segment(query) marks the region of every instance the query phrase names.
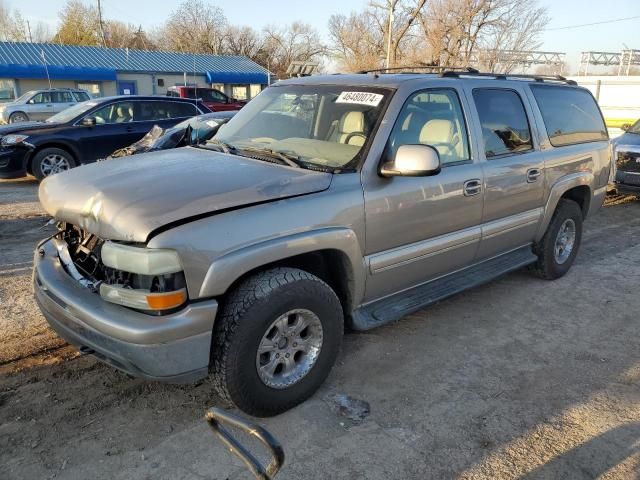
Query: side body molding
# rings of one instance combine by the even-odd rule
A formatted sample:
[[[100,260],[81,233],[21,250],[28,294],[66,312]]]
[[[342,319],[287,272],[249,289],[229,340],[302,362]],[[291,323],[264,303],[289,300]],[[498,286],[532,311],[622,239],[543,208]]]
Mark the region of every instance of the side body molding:
[[[564,193],[573,188],[581,186],[588,186],[593,197],[593,192],[592,187],[595,183],[595,179],[592,172],[579,172],[567,175],[560,178],[554,183],[550,190],[545,208],[543,217],[538,229],[536,236],[536,241],[539,241],[543,236],[550,222],[554,212],[560,199]],[[590,197],[589,201],[593,200]]]
[[[336,250],[344,254],[348,260],[351,271],[349,285],[354,305],[358,305],[364,295],[365,277],[365,271],[362,254],[356,234],[353,230],[343,227],[329,227],[269,240],[241,248],[226,254],[213,261],[207,272],[200,291],[200,298],[214,297],[222,294],[240,277],[250,271],[263,265],[292,257],[298,255],[324,250]]]

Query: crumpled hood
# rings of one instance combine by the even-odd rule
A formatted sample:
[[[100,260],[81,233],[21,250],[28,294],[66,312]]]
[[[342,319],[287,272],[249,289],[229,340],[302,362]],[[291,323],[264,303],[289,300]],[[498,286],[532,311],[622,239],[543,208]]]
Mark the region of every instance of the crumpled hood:
[[[169,224],[227,209],[321,191],[329,188],[332,174],[290,167],[192,147],[176,149],[120,158],[83,166],[47,178],[40,184],[39,199],[45,210],[56,219],[76,225],[104,239],[138,242],[145,242],[152,231]]]

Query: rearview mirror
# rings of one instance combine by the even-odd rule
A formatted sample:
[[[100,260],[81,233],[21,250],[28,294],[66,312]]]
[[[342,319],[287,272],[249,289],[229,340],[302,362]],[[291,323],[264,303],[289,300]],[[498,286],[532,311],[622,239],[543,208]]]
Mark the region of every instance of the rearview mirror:
[[[82,125],[84,126],[91,127],[96,125],[96,118],[94,117],[85,117],[82,121]]]
[[[631,125],[632,124],[626,123],[620,126],[621,130],[626,132],[627,131],[630,129]]]
[[[386,177],[399,176],[430,176],[438,174],[441,169],[440,159],[438,151],[434,147],[427,145],[401,145],[398,149],[393,160],[382,165],[380,172],[381,175]]]

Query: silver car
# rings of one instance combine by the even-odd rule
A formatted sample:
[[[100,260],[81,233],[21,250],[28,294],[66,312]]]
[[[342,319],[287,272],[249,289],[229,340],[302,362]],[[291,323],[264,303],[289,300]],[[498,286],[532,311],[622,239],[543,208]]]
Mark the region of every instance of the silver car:
[[[68,89],[59,89],[35,90],[27,92],[14,101],[8,103],[0,104],[0,122],[5,123],[13,123],[31,121],[39,121],[44,120],[76,104],[90,99],[91,98],[88,92],[78,89]]]
[[[514,77],[454,71],[441,74],[372,74],[323,76],[291,79],[268,88],[235,115],[208,144],[140,155],[135,162],[126,157],[83,167],[44,179],[39,192],[42,205],[59,223],[59,233],[39,244],[34,259],[34,295],[50,325],[72,344],[115,367],[146,378],[174,382],[194,381],[210,373],[219,396],[252,415],[275,415],[311,396],[326,378],[338,356],[345,326],[361,331],[387,324],[430,304],[527,265],[540,278],[553,280],[566,274],[576,258],[582,237],[582,222],[602,206],[612,165],[607,131],[598,106],[589,91],[559,77]]]

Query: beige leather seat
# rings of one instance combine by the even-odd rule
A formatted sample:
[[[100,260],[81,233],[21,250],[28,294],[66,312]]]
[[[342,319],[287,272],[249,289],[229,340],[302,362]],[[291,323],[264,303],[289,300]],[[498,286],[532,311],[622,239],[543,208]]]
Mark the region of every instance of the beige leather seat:
[[[365,132],[366,127],[364,114],[361,112],[354,111],[343,114],[332,136],[331,140],[338,143],[346,143],[357,146],[362,146],[365,142],[366,138],[362,135],[351,135],[352,133],[361,132],[359,133]]]
[[[420,132],[418,141],[422,144],[431,145],[437,149],[443,161],[453,156],[461,159],[463,154],[462,150],[463,146],[458,136],[453,122],[445,119],[432,119],[425,123]]]
[[[133,118],[133,107],[128,107],[119,106],[116,110],[116,114],[117,116],[115,122],[118,123],[130,122]]]

